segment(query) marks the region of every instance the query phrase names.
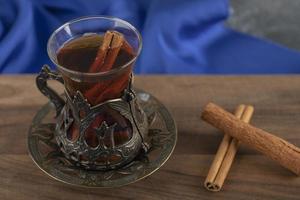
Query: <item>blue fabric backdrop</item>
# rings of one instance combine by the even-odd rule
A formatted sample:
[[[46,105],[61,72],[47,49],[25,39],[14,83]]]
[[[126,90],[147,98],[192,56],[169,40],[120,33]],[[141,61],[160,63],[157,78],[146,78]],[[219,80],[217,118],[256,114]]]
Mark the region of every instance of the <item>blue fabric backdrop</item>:
[[[129,21],[142,32],[144,47],[135,69],[137,73],[225,73],[300,73],[300,53],[276,44],[234,31],[224,27],[223,23],[228,17],[228,0],[112,0],[10,0],[0,0],[0,73],[25,73],[38,72],[42,64],[46,63],[50,64],[46,50],[46,43],[50,35],[58,26],[71,19],[86,15],[113,15]]]

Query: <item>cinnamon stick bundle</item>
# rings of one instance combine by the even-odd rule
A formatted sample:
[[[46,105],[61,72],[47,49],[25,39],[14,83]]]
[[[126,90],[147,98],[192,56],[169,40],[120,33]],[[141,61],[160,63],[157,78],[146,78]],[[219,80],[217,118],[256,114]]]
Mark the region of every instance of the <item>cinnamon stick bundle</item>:
[[[215,104],[209,103],[204,109],[202,115],[202,119],[210,124],[226,133],[240,141],[245,144],[264,154],[299,176],[300,174],[300,149],[284,140],[272,134],[248,124],[244,122]]]
[[[225,133],[225,134],[219,147],[212,164],[210,168],[206,179],[204,183],[205,188],[210,191],[217,192],[215,191],[220,191],[226,178],[230,168],[232,164],[239,145],[239,141],[233,138],[229,135]],[[235,116],[243,121],[247,123],[249,123],[250,120],[252,116],[254,109],[252,106],[239,105],[236,110],[235,112]]]
[[[104,36],[102,44],[99,48],[95,59],[92,65],[89,70],[90,73],[100,72],[109,71],[112,67],[124,42],[124,36],[117,32],[107,31]]]

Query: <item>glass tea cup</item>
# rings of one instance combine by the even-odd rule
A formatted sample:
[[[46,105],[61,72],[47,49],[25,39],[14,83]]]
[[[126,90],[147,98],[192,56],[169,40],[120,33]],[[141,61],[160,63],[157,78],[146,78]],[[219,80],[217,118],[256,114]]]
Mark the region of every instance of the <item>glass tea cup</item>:
[[[141,151],[147,151],[149,147],[147,140],[148,125],[146,116],[138,101],[132,87],[133,75],[132,71],[133,65],[141,50],[141,37],[138,31],[129,23],[117,18],[101,16],[90,16],[81,18],[68,22],[57,29],[50,37],[47,48],[49,57],[56,66],[58,71],[51,71],[49,67],[45,65],[35,80],[39,89],[55,105],[56,113],[56,123],[55,138],[63,154],[75,164],[86,169],[99,170],[114,169],[132,161]],[[47,84],[47,80],[56,80],[65,85],[64,97],[60,96],[51,88]]]

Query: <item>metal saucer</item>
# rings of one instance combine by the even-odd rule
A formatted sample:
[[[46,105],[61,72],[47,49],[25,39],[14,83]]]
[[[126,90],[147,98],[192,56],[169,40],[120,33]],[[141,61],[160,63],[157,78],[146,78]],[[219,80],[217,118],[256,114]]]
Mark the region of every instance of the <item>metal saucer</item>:
[[[146,113],[149,123],[149,135],[152,145],[151,150],[146,154],[141,153],[130,163],[116,170],[104,171],[97,171],[85,170],[75,166],[67,160],[59,149],[54,139],[55,121],[55,108],[50,102],[43,106],[37,113],[32,122],[28,136],[28,145],[29,153],[35,163],[40,169],[53,178],[62,182],[73,185],[87,187],[96,187],[100,188],[109,187],[118,187],[132,183],[142,179],[150,175],[160,168],[168,159],[172,153],[175,147],[177,139],[177,132],[175,122],[171,115],[163,104],[150,94],[140,90],[137,90],[137,95],[140,101],[142,107]]]

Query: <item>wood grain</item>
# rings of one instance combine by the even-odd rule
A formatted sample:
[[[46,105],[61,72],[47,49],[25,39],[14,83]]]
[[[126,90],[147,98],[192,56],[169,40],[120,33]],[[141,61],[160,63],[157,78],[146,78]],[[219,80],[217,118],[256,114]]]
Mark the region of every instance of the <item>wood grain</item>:
[[[28,155],[26,144],[27,132],[34,115],[41,105],[46,103],[47,99],[39,93],[34,84],[34,76],[29,75],[25,76],[0,76],[0,200],[14,200],[34,200],[87,199],[91,200],[102,199],[299,199],[300,193],[300,179],[290,172],[264,156],[242,145],[239,150],[222,191],[218,193],[210,193],[204,189],[203,183],[215,153],[223,135],[211,126],[200,120],[200,114],[203,106],[212,101],[231,111],[240,103],[255,105],[256,110],[251,124],[273,133],[289,141],[300,147],[300,76],[242,76],[238,77],[228,76],[136,76],[135,85],[153,94],[167,106],[176,120],[179,134],[177,146],[169,161],[157,172],[143,180],[128,186],[114,189],[87,189],[70,186],[51,179],[36,167]],[[57,84],[53,85],[62,91],[62,87]]]

